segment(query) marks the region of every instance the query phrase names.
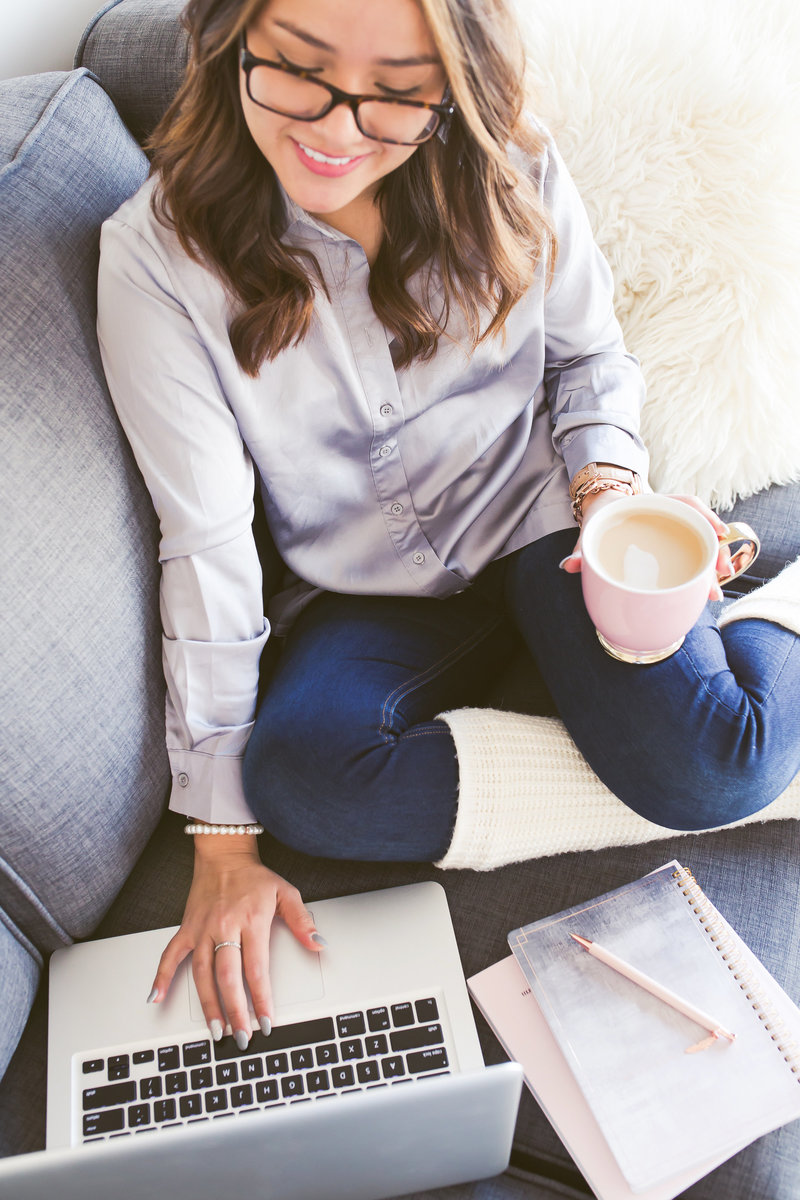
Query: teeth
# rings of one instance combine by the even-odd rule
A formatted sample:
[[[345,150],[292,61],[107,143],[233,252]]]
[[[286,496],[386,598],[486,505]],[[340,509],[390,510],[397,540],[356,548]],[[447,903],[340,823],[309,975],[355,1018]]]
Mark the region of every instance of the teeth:
[[[314,160],[323,163],[334,165],[344,165],[352,161],[354,156],[344,157],[330,157],[301,143],[298,143],[306,154]]]

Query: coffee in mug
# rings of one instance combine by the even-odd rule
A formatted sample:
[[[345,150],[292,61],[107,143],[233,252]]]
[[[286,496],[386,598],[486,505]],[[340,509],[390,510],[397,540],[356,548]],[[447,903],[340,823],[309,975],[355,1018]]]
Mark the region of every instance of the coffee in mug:
[[[582,586],[585,603],[602,645],[608,653],[622,661],[641,664],[657,662],[675,652],[703,610],[713,581],[720,544],[740,541],[745,544],[733,556],[734,570],[722,582],[728,582],[753,562],[761,547],[757,535],[746,525],[730,525],[728,535],[720,540],[709,521],[691,505],[667,496],[650,494],[621,499],[595,513],[585,524],[582,536]]]

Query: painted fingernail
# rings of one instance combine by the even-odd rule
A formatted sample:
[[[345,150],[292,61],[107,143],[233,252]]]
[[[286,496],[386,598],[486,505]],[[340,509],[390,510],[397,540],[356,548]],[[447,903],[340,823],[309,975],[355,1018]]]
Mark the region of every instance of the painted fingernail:
[[[153,987],[153,988],[147,999],[148,1004],[152,1003],[158,998],[159,992],[157,987]]]
[[[261,1031],[264,1036],[269,1036],[272,1029],[272,1024],[270,1019],[267,1015],[259,1017],[259,1024]]]
[[[248,1032],[242,1029],[240,1029],[235,1031],[234,1037],[238,1048],[241,1050],[245,1050],[249,1044],[250,1036]]]
[[[327,947],[328,943],[326,939],[319,933],[316,932],[311,935],[311,940],[321,947]]]
[[[209,1030],[214,1041],[217,1042],[221,1040],[223,1033],[223,1026],[221,1021],[217,1019],[213,1019],[209,1024]]]

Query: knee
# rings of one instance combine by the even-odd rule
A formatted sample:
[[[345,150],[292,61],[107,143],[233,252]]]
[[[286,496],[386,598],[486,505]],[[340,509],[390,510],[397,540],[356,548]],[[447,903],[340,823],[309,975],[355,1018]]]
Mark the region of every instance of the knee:
[[[798,771],[798,764],[780,748],[769,748],[761,744],[751,744],[746,738],[737,745],[729,743],[721,747],[704,745],[701,738],[691,746],[682,746],[670,753],[654,754],[636,778],[626,777],[614,791],[624,803],[645,818],[665,828],[690,832],[715,828],[741,820],[764,809],[786,789]]]
[[[309,725],[299,714],[262,709],[250,737],[243,762],[243,784],[246,799],[255,816],[276,839],[293,849],[314,856],[337,857],[337,845],[347,838],[347,816],[337,815],[338,788],[330,764],[319,761],[319,749]]]

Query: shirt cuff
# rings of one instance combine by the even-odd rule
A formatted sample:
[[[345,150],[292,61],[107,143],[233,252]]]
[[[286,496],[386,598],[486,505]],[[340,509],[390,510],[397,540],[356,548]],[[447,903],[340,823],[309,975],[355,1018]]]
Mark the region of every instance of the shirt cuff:
[[[607,463],[635,471],[646,487],[649,463],[648,452],[623,430],[610,426],[589,426],[575,434],[562,450],[569,478],[574,478],[575,474],[590,462]]]
[[[168,752],[172,776],[172,786],[169,806],[171,810],[211,823],[238,824],[255,822],[255,818],[245,799],[242,778],[242,757],[217,755],[196,751],[173,749]]]

